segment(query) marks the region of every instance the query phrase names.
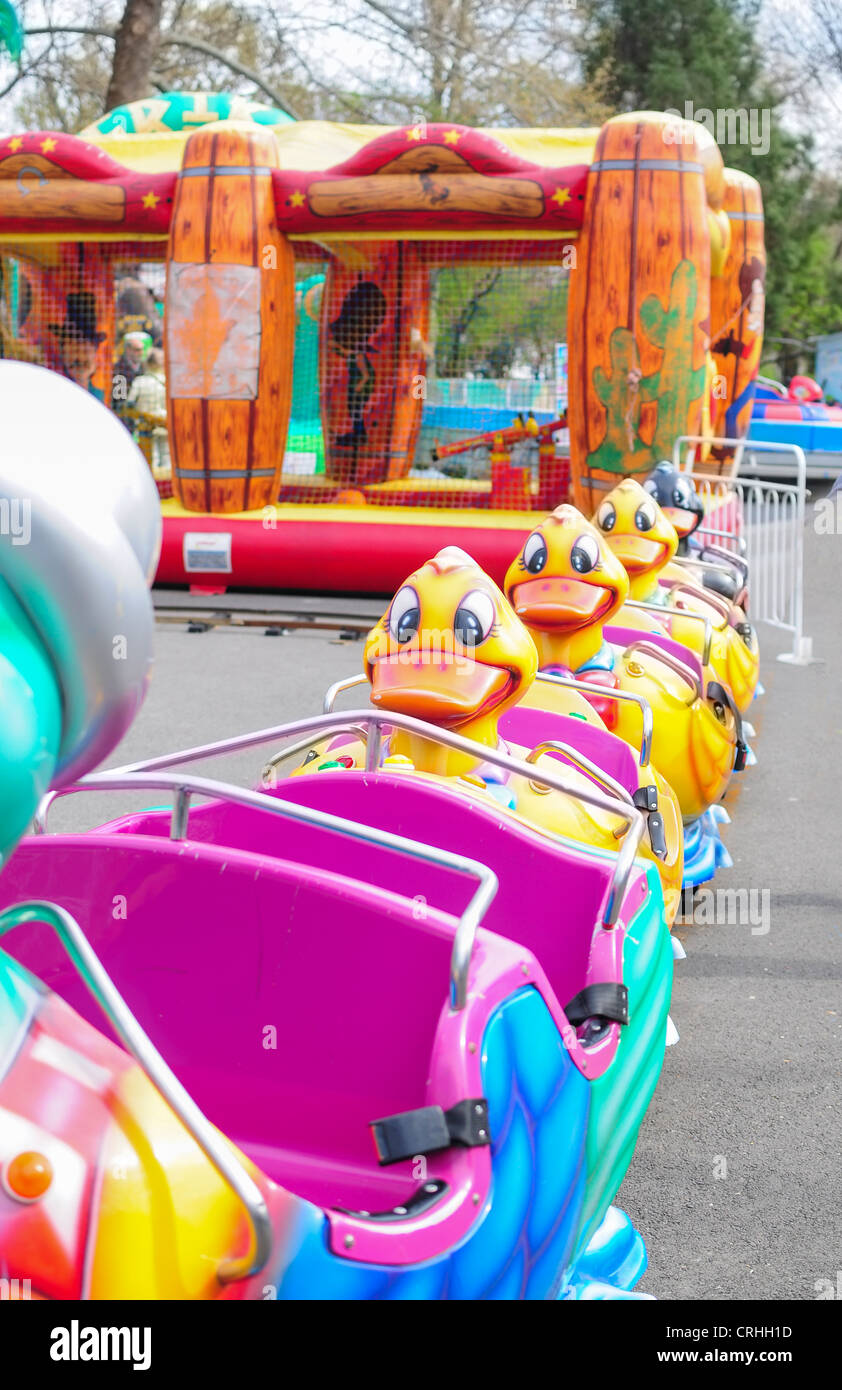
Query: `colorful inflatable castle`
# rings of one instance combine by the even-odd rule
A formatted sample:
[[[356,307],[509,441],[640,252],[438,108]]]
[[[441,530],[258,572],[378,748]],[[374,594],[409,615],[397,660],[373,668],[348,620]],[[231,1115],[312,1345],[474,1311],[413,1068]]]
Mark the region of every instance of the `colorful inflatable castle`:
[[[112,112],[77,136],[25,132],[0,140],[0,344],[4,356],[38,362],[71,377],[116,409],[144,448],[162,493],[164,540],[158,578],[163,582],[389,592],[412,566],[447,544],[461,546],[498,580],[537,518],[568,498],[590,515],[621,476],[646,476],[683,435],[743,437],[748,429],[762,338],[765,266],[761,193],[753,178],[725,169],[717,146],[703,126],[658,113],[621,114],[599,130],[478,130],[448,123],[389,128],[292,121],[286,113],[227,97],[170,94]],[[705,467],[728,471],[733,454],[711,448]]]

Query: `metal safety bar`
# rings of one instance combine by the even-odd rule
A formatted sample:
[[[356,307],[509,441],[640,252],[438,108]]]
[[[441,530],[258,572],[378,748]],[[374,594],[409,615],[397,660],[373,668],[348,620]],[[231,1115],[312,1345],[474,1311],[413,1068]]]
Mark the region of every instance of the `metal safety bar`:
[[[706,615],[684,610],[670,610],[667,606],[638,600],[626,600],[627,606],[656,613],[662,617],[671,611],[676,612],[680,611],[682,616],[692,621],[702,622],[704,626],[703,645],[701,656],[702,665],[708,665],[710,660],[713,628],[710,618]],[[676,584],[669,589],[670,594],[674,588],[686,587]]]
[[[634,703],[641,709],[642,729],[639,765],[643,769],[649,764],[654,733],[654,718],[651,705],[645,698],[637,694],[577,680],[571,677],[564,677],[552,673],[539,671],[536,676],[537,681],[547,682],[578,691],[586,697],[597,694],[600,699],[612,700],[617,703]]]
[[[704,570],[733,575],[733,571],[737,570],[744,587],[749,581],[750,565],[743,556],[711,543],[705,543],[702,551],[681,556],[675,556],[672,562],[689,571]],[[706,558],[710,556],[716,557],[713,559]]]
[[[332,684],[326,691],[323,702],[323,713],[332,713],[338,695],[350,689],[363,685],[369,685],[368,676],[361,674],[344,678]]]
[[[384,731],[401,730],[529,780],[539,780],[570,799],[594,806],[603,811],[627,819],[630,828],[614,867],[602,919],[604,928],[614,927],[644,829],[643,815],[637,808],[609,799],[595,791],[572,788],[553,772],[539,770],[506,753],[480,745],[456,733],[402,714],[370,709],[320,715],[115,769],[110,772],[93,774],[72,786],[48,794],[41,803],[35,829],[45,832],[47,811],[56,797],[91,788],[123,789],[113,779],[132,777],[132,787],[159,786],[141,779],[140,774],[150,773],[190,761],[217,756],[303,734],[326,735],[358,725],[367,731],[367,771],[378,766]],[[203,794],[228,797],[262,809],[288,805],[274,797],[198,778],[192,782]],[[297,806],[288,808],[287,815],[331,827],[330,822],[347,827],[346,833],[361,833],[365,827]],[[177,777],[164,782],[165,787],[188,787],[184,777]],[[369,838],[374,832],[367,831],[361,838]]]
[[[458,920],[451,960],[451,1004],[455,1011],[463,1008],[467,997],[467,976],[476,930],[497,891],[498,878],[491,868],[471,858],[312,808],[298,805],[264,793],[205,778],[186,778],[182,775],[119,771],[92,774],[52,794],[54,799],[84,791],[168,790],[174,793],[170,838],[176,840],[186,839],[191,797],[198,795],[231,802],[311,825],[472,876],[479,880],[479,886]]]
[[[700,699],[704,695],[697,677],[691,668],[673,654],[654,643],[642,639],[631,644],[625,649],[624,657],[634,652],[639,652],[661,662],[670,668],[690,685],[695,692],[694,699]],[[693,704],[692,700],[687,704]]]
[[[273,1228],[267,1207],[260,1189],[224,1138],[210,1122],[174,1074],[141,1026],[102,964],[75,918],[58,904],[37,901],[15,906],[0,914],[0,937],[15,927],[34,922],[43,923],[53,928],[83,982],[127,1051],[135,1060],[167,1104],[180,1120],[225,1183],[231,1188],[246,1211],[250,1230],[249,1249],[245,1255],[222,1261],[216,1270],[217,1278],[225,1284],[248,1278],[258,1272],[267,1263],[273,1243]]]
[[[744,556],[712,543],[707,543],[704,547],[704,555],[711,554],[725,562],[722,568],[732,567],[738,569],[741,575],[743,583],[747,585],[750,575],[750,565]],[[696,563],[707,564],[707,560],[701,559]],[[717,564],[716,568],[720,568]]]
[[[610,795],[634,806],[633,799],[627,790],[609,774],[595,765],[592,761],[563,741],[557,740],[544,740],[534,747],[525,758],[528,764],[536,763],[545,752],[554,752],[565,758],[575,769],[590,777]],[[550,788],[536,783],[532,783],[534,791],[544,794],[548,793]]]
[[[554,684],[578,691],[586,696],[598,693],[600,697],[620,703],[625,702],[637,704],[641,708],[642,732],[639,766],[644,768],[649,764],[654,727],[654,721],[651,706],[645,698],[630,692],[619,691],[606,687],[596,687],[592,684],[546,672],[540,671],[536,673],[536,681]],[[326,713],[332,712],[337,696],[344,691],[369,683],[367,676],[362,674],[340,680],[329,687],[324,697],[323,708]]]
[[[729,622],[731,606],[725,598],[715,593],[699,592],[699,587],[687,582],[680,582],[671,585],[668,590],[668,601],[674,594],[686,593],[709,604],[723,618],[724,624],[727,628]],[[688,617],[695,617],[704,616],[683,609],[679,611]]]

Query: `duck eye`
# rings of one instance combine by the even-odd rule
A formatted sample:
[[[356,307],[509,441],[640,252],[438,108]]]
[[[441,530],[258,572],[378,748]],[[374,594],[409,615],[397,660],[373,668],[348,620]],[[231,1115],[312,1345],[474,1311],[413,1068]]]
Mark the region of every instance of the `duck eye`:
[[[653,497],[657,497],[658,489],[657,481],[652,476],[643,483],[644,490]]]
[[[687,507],[691,499],[691,492],[686,482],[682,481],[676,484],[673,491],[673,504],[677,507],[683,508]]]
[[[648,501],[641,504],[635,514],[635,526],[639,531],[644,532],[651,530],[655,526],[656,520],[655,506]]]
[[[597,566],[599,559],[599,548],[595,539],[591,536],[586,534],[579,537],[576,541],[571,551],[571,563],[574,570],[581,574],[587,574]]]
[[[529,536],[523,551],[523,562],[526,569],[533,574],[541,571],[546,564],[548,556],[547,547],[543,535],[538,531]]]
[[[605,501],[600,507],[597,514],[597,524],[603,532],[610,532],[614,528],[616,521],[616,511],[613,504]]]
[[[420,602],[416,591],[410,586],[404,586],[394,598],[389,615],[389,630],[394,639],[401,644],[408,642],[416,635],[420,621]]]
[[[474,646],[485,640],[494,624],[495,616],[495,608],[490,596],[482,591],[473,591],[462,599],[454,619],[454,633],[459,642],[466,646]]]

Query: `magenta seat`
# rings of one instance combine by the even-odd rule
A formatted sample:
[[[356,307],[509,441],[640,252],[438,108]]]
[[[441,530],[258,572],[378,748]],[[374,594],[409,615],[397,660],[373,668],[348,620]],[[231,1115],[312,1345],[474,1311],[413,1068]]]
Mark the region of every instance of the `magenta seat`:
[[[375,779],[361,772],[324,772],[280,781],[274,795],[443,848],[455,850],[494,867],[500,888],[483,922],[490,929],[529,948],[540,961],[562,1007],[581,987],[589,966],[590,932],[601,914],[614,864],[589,854],[582,847],[538,832],[465,794],[433,781],[382,771]],[[397,854],[381,851],[376,858],[356,842],[229,802],[215,801],[191,810],[189,826],[191,841],[287,859],[354,878],[365,876],[388,891],[425,898],[452,913],[462,912],[471,890],[466,877],[434,866],[416,866]],[[170,812],[158,810],[126,817],[97,831],[168,836]]]
[[[567,715],[523,706],[515,706],[502,716],[499,727],[503,738],[528,750],[547,740],[561,741],[570,745],[608,774],[633,796],[639,785],[637,760],[629,745],[609,732],[587,722]],[[559,755],[547,754],[555,757],[564,764],[564,758]]]
[[[428,1104],[427,1082],[437,1026],[447,999],[453,922],[432,905],[416,920],[411,900],[331,873],[266,858],[125,835],[29,838],[19,847],[0,879],[0,909],[27,897],[56,901],[73,913],[141,1024],[205,1113],[273,1177],[321,1205],[369,1209],[389,1208],[407,1192],[408,1165],[378,1168],[367,1122],[380,1116]],[[108,1033],[106,1022],[50,929],[32,924],[10,933],[3,946],[96,1027]],[[125,901],[125,917],[114,916],[113,902]],[[274,1047],[264,1046],[269,1028],[275,1028]],[[365,862],[365,846],[357,846],[358,861]]]

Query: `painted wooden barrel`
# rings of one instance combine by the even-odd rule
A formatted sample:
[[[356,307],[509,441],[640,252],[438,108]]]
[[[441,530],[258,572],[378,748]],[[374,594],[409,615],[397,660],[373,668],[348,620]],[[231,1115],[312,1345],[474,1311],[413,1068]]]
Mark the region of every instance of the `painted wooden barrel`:
[[[757,181],[746,173],[725,169],[726,188],[723,207],[731,226],[730,248],[722,275],[711,283],[711,341],[720,387],[713,424],[715,436],[742,439],[748,432],[763,341],[766,263],[762,193]],[[736,463],[734,451],[719,447],[712,449],[705,466],[706,471],[731,474]]]
[[[339,248],[329,268],[323,297],[320,342],[320,392],[327,475],[341,485],[371,484],[405,477],[411,466],[422,418],[429,318],[429,273],[420,247],[412,241],[364,242]]]
[[[700,431],[705,384],[711,248],[708,211],[723,198],[722,161],[712,137],[699,125],[660,114],[640,113],[613,118],[601,130],[588,178],[583,223],[571,285],[568,331],[572,491],[575,503],[589,515],[621,476],[647,473],[661,458],[670,457],[676,436]]]
[[[294,333],[294,254],[276,224],[271,172],[276,163],[276,146],[271,133],[209,128],[195,133],[187,140],[176,193],[169,240],[165,310],[165,338],[169,429],[175,496],[190,511],[223,513],[262,508],[277,499],[290,411]]]

